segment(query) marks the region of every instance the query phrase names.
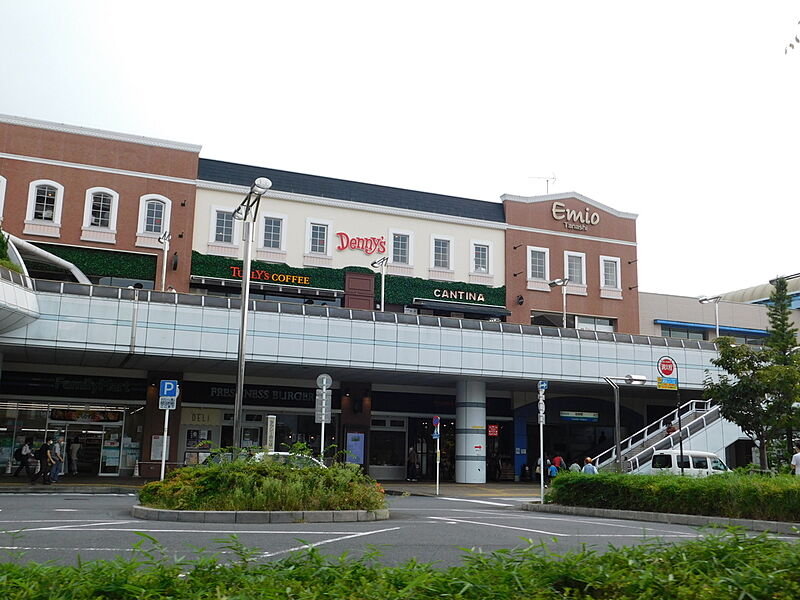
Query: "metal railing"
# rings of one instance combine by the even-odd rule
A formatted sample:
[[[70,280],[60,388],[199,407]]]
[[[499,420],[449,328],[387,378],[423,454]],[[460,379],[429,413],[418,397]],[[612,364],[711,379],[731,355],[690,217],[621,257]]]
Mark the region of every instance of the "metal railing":
[[[639,447],[649,447],[667,437],[677,436],[677,432],[665,436],[667,426],[678,423],[679,413],[682,421],[687,416],[696,413],[709,411],[712,405],[710,400],[691,400],[636,432],[621,442],[621,449],[623,456]],[[616,448],[612,447],[595,457],[593,462],[599,469],[616,462]],[[627,462],[631,458],[625,458]]]

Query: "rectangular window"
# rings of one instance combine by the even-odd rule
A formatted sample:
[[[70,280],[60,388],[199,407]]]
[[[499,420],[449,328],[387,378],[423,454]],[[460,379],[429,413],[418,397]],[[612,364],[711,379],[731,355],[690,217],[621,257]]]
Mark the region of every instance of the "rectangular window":
[[[91,224],[92,226],[108,228],[110,224],[110,218],[112,203],[113,200],[111,195],[106,193],[95,193],[92,197]]]
[[[328,226],[323,224],[319,224],[311,223],[311,237],[310,250],[312,253],[325,254],[327,253],[327,236]]]
[[[532,248],[530,251],[530,270],[529,279],[547,280],[547,255],[546,251]]]
[[[489,249],[488,245],[476,244],[474,246],[474,273],[489,273]]]
[[[570,284],[581,285],[585,285],[584,270],[584,254],[567,253],[567,275]]]
[[[39,220],[54,221],[54,214],[57,190],[54,187],[45,185],[36,187],[36,197],[33,218]]]
[[[450,269],[450,241],[446,239],[438,239],[434,239],[434,259],[433,264],[434,268]]]
[[[232,212],[216,211],[215,242],[232,243],[233,241],[233,231],[234,225]]]
[[[602,256],[600,257],[601,277],[601,287],[616,289],[620,289],[620,262],[619,258]]]
[[[161,233],[164,213],[164,203],[157,201],[152,201],[147,203],[145,222],[145,232],[152,233]]]
[[[409,264],[409,235],[405,234],[393,234],[392,243],[392,263]]]
[[[581,316],[576,316],[575,328],[578,329],[607,332],[615,332],[615,320],[606,318]]]
[[[270,217],[265,217],[264,222],[264,248],[275,249],[281,249],[282,225],[282,219]]]

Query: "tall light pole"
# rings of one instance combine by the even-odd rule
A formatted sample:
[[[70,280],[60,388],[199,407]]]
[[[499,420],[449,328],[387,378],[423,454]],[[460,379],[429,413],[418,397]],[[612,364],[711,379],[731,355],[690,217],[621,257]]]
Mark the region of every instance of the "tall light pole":
[[[714,303],[715,319],[715,330],[716,338],[720,338],[719,323],[719,303],[721,299],[720,295],[711,297],[706,296],[698,298],[698,301],[702,304]]]
[[[620,408],[619,386],[616,381],[624,382],[627,385],[644,385],[646,382],[646,377],[641,375],[627,375],[623,377],[604,376],[603,379],[614,389],[615,421],[615,429],[614,433],[615,441],[615,448],[617,467],[617,471],[623,473],[623,468],[621,446],[621,431]]]
[[[562,291],[562,327],[567,328],[566,296],[566,287],[569,282],[569,276],[564,278],[558,278],[548,282],[549,288],[561,287]]]
[[[169,243],[172,237],[171,233],[169,231],[165,231],[158,237],[158,242],[163,245],[162,269],[161,286],[161,292],[165,291],[165,286],[167,266],[167,261],[169,249]]]
[[[243,255],[241,305],[241,317],[239,334],[238,357],[238,366],[234,407],[234,416],[232,445],[238,448],[241,444],[242,414],[246,357],[245,356],[251,263],[252,227],[257,218],[257,214],[261,198],[271,186],[272,182],[267,177],[259,177],[255,181],[247,195],[233,214],[233,218],[242,221],[243,227]]]
[[[384,313],[385,286],[385,282],[386,266],[388,262],[388,257],[384,257],[372,262],[371,265],[374,268],[381,268],[381,288],[380,311]]]

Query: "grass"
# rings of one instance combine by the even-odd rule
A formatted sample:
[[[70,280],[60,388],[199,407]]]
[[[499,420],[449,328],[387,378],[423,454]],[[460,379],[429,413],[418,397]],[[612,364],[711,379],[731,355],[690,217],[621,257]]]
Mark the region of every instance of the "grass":
[[[375,553],[357,560],[344,557],[326,558],[314,549],[274,563],[257,563],[258,552],[244,547],[234,538],[222,542],[224,548],[239,560],[231,564],[219,564],[218,557],[202,554],[192,559],[171,559],[154,539],[152,550],[138,549],[135,560],[121,559],[80,563],[74,567],[12,562],[0,564],[0,595],[5,600],[172,599],[181,600],[281,598],[311,600],[321,599],[364,600],[434,599],[485,600],[578,599],[650,600],[793,599],[800,598],[800,553],[797,545],[765,535],[749,537],[739,530],[729,531],[674,545],[655,542],[634,547],[610,548],[602,554],[586,549],[561,555],[551,553],[543,544],[485,555],[475,552],[467,553],[461,566],[438,570],[435,565],[410,562],[398,567],[378,566]]]
[[[327,510],[374,510],[386,507],[383,488],[354,465],[337,463],[326,469],[319,467],[296,468],[273,462],[253,462],[235,461],[199,467],[187,467],[170,472],[164,481],[148,483],[140,490],[139,499],[142,504],[154,508],[188,510],[294,511]]]
[[[731,473],[702,478],[684,477],[677,475],[645,475],[609,474],[589,475],[565,473],[555,478],[547,498],[547,502],[565,505],[669,513],[703,515],[736,518],[794,522],[800,520],[800,477],[784,475],[770,476]]]

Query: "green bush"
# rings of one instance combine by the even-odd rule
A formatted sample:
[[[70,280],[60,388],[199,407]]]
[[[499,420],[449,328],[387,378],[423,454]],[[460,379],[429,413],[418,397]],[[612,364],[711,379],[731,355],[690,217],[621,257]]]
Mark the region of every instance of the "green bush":
[[[763,535],[752,538],[742,532],[734,531],[677,544],[649,543],[633,547],[607,548],[602,554],[589,549],[557,555],[535,544],[525,548],[485,554],[476,551],[466,556],[461,566],[444,569],[411,561],[400,566],[382,567],[375,563],[375,552],[361,559],[323,556],[313,549],[274,563],[255,562],[259,553],[232,540],[223,546],[240,560],[226,565],[209,556],[166,560],[167,550],[156,544],[155,549],[139,549],[132,560],[120,558],[110,561],[80,562],[74,566],[0,563],[0,590],[3,600],[84,600],[105,599],[126,600],[296,599],[311,600],[421,600],[444,599],[473,600],[601,599],[612,600],[686,600],[759,599],[790,600],[800,598],[800,553],[796,544]]]
[[[5,268],[18,273],[23,273],[20,267],[14,263],[9,259],[4,259],[0,258],[0,266],[5,267]]]
[[[690,514],[764,520],[793,521],[800,519],[800,477],[786,476],[752,475],[729,473],[700,478],[664,474],[654,475],[601,474],[587,475],[576,473],[564,473],[555,478],[547,498],[548,502],[564,505],[683,514]]]
[[[235,461],[205,466],[186,467],[170,472],[164,481],[148,483],[140,490],[139,499],[143,505],[156,508],[186,510],[300,511],[313,510],[373,510],[385,507],[383,488],[354,465],[337,463],[328,468],[317,467],[297,468],[269,461]]]

